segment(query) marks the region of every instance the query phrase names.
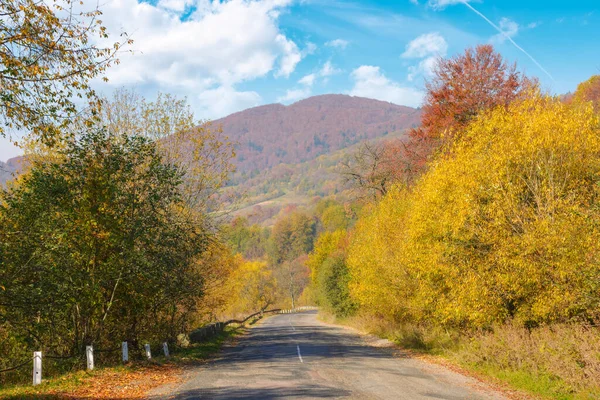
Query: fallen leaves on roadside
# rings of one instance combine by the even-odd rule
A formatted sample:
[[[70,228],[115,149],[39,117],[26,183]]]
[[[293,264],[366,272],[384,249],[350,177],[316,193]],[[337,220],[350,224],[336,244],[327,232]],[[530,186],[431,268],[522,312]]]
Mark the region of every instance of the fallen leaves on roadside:
[[[70,392],[59,391],[51,393],[59,398],[64,399],[144,399],[148,391],[159,386],[180,381],[180,377],[181,367],[174,364],[146,364],[148,365],[137,366],[121,370],[110,369],[102,370],[86,379],[86,382],[82,385]]]

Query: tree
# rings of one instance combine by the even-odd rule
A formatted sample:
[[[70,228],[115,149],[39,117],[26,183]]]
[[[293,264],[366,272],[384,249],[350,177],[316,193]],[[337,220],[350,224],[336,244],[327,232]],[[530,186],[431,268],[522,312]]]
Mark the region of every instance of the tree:
[[[252,260],[261,259],[265,257],[269,236],[269,232],[268,228],[264,228],[256,224],[250,225],[246,218],[239,217],[232,219],[231,223],[223,228],[225,240],[230,246],[234,253],[238,253],[247,259]]]
[[[393,170],[388,163],[385,146],[381,144],[371,144],[365,141],[351,157],[342,163],[342,169],[341,173],[344,179],[345,183],[349,184],[356,190],[360,192],[359,196],[375,199],[385,195],[394,178]]]
[[[433,70],[433,78],[426,84],[427,92],[425,102],[422,109],[422,126],[431,138],[448,140],[460,134],[460,129],[466,126],[480,113],[500,106],[507,107],[511,102],[528,94],[531,89],[536,86],[537,82],[526,77],[516,70],[516,64],[509,66],[499,53],[495,52],[491,45],[480,45],[473,49],[467,49],[464,54],[448,59],[440,59]]]
[[[180,187],[183,173],[177,166],[164,162],[154,143],[143,137],[130,136],[117,140],[104,130],[90,130],[71,141],[60,152],[62,157],[37,163],[11,187],[3,192],[0,207],[0,283],[0,320],[22,344],[27,353],[33,348],[68,354],[82,354],[85,345],[94,344],[101,348],[113,347],[125,339],[135,346],[139,340],[173,339],[178,329],[185,329],[198,297],[202,295],[202,283],[194,260],[207,248],[208,234],[186,217]]]
[[[269,239],[268,250],[269,261],[274,271],[277,280],[283,293],[282,297],[289,297],[292,307],[294,307],[297,299],[304,289],[308,281],[308,272],[303,260],[313,247],[313,243],[316,233],[316,220],[301,212],[295,211],[290,214],[284,215],[277,220],[273,228]]]
[[[348,243],[347,238],[347,233],[344,229],[335,231],[325,232],[318,238],[313,251],[310,255],[307,263],[311,271],[311,287],[316,296],[317,303],[322,307],[341,317],[345,317],[353,313],[356,308],[355,302],[351,299],[349,287],[350,276],[346,261],[346,252]]]
[[[272,272],[268,267],[267,262],[255,261],[247,261],[243,260],[238,255],[237,262],[237,267],[233,272],[228,281],[227,288],[229,295],[229,304],[227,308],[228,315],[233,316],[240,316],[244,317],[250,314],[260,311],[264,311],[276,301],[276,282]]]
[[[180,166],[184,170],[183,192],[184,198],[191,210],[218,211],[222,202],[218,193],[235,170],[232,160],[235,156],[233,144],[223,133],[221,127],[214,127],[207,121],[196,121],[186,98],[181,99],[169,94],[159,93],[154,101],[149,101],[132,90],[121,89],[114,92],[112,99],[102,99],[102,106],[98,122],[114,136],[138,135],[146,137],[156,142],[166,161]]]
[[[351,157],[342,162],[342,175],[346,184],[350,184],[358,198],[376,200],[386,195],[390,187],[396,184],[411,185],[422,170],[423,158],[423,141],[419,141],[416,137],[407,140],[392,140],[375,143],[364,142]]]
[[[600,75],[594,75],[589,79],[579,84],[577,88],[570,101],[575,103],[579,103],[592,102],[594,108],[596,112],[600,112]]]
[[[89,83],[113,63],[119,62],[115,57],[123,44],[132,43],[125,35],[124,43],[117,42],[107,48],[94,45],[94,41],[104,41],[109,37],[99,18],[102,12],[98,9],[78,10],[82,3],[66,0],[41,1],[37,0],[1,0],[0,5],[0,14],[2,18],[0,25],[0,66],[0,116],[2,123],[0,135],[5,137],[8,130],[26,130],[46,144],[52,144],[64,134],[64,129],[77,112],[77,102],[83,101],[96,108],[96,96]]]
[[[216,216],[225,200],[221,190],[235,169],[232,159],[236,156],[233,145],[219,128],[213,128],[210,123],[195,120],[193,113],[186,99],[181,99],[169,94],[159,93],[154,101],[149,101],[133,90],[119,89],[114,92],[112,98],[101,98],[99,108],[94,110],[93,118],[86,114],[75,119],[66,129],[72,137],[94,125],[97,129],[104,129],[117,140],[124,140],[129,136],[141,136],[155,142],[165,162],[179,165],[185,175],[182,184],[182,195],[188,206],[187,210],[203,220],[198,223],[209,224],[214,222],[209,216]],[[60,143],[51,146],[30,140],[25,142],[26,155],[29,159],[56,157],[55,149]]]
[[[460,133],[450,152],[442,154],[434,160],[433,165],[410,191],[395,187],[364,217],[359,220],[351,241],[347,263],[351,274],[350,293],[363,310],[396,321],[431,323],[459,328],[488,328],[495,324],[511,320],[529,327],[547,323],[597,319],[600,300],[600,254],[598,250],[600,214],[598,210],[600,167],[597,155],[600,151],[599,118],[590,103],[571,107],[552,97],[537,94],[481,114]]]
[[[314,219],[299,211],[295,211],[290,214],[284,215],[277,220],[272,230],[269,240],[269,257],[272,265],[279,265],[287,261],[292,261],[300,256],[308,253],[312,250],[314,238],[316,233],[316,223]]]
[[[441,146],[447,145],[460,137],[464,128],[482,112],[499,107],[506,107],[517,99],[522,99],[538,88],[537,80],[528,78],[516,70],[516,64],[509,65],[491,45],[480,45],[473,49],[467,49],[465,53],[448,59],[439,59],[433,71],[433,77],[426,85],[427,91],[422,111],[421,126],[413,129],[409,132],[410,140],[407,144],[406,151],[413,164],[422,172],[434,151]]]

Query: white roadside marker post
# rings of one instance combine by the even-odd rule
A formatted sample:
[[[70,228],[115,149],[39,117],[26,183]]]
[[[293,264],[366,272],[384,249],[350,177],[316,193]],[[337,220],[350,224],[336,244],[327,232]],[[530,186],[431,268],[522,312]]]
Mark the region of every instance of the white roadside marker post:
[[[168,358],[170,357],[169,353],[168,344],[169,343],[165,342],[163,344],[163,349],[165,357]]]
[[[145,344],[145,350],[147,359],[150,360],[151,358],[151,351],[150,346],[149,344]]]
[[[33,385],[38,385],[41,383],[42,377],[42,352],[34,352],[33,355]]]
[[[92,370],[95,368],[94,367],[93,346],[86,346],[86,350],[87,368],[88,370]]]
[[[128,361],[128,344],[125,340],[123,343],[122,341],[122,357],[123,363],[127,363]]]

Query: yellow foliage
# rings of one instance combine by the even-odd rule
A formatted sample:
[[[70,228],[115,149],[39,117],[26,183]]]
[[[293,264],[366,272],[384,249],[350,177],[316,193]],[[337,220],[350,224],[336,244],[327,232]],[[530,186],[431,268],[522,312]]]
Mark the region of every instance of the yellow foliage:
[[[314,285],[318,275],[319,268],[323,263],[333,252],[339,248],[341,242],[346,236],[346,231],[342,229],[331,232],[325,232],[321,234],[315,244],[314,249],[309,256],[307,264],[311,272],[311,279]]]
[[[599,224],[598,201],[600,174],[600,149],[599,122],[590,105],[573,107],[549,97],[535,95],[530,98],[480,116],[467,129],[448,154],[437,159],[409,195],[396,188],[379,203],[373,212],[358,222],[350,250],[348,262],[352,277],[351,292],[359,303],[375,312],[396,318],[433,319],[441,323],[462,326],[484,326],[513,317],[527,324],[594,316],[600,301],[600,270],[598,262]]]
[[[229,297],[228,305],[226,309],[229,316],[233,316],[244,317],[255,312],[266,309],[274,303],[276,299],[276,283],[271,270],[268,267],[267,263],[262,261],[245,261],[237,254],[237,268],[233,271],[228,280],[226,289]]]

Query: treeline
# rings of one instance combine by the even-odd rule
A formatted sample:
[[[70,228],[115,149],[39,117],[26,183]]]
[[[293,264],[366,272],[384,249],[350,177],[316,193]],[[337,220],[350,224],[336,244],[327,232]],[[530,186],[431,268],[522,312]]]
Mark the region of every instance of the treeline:
[[[100,97],[91,87],[91,79],[103,77],[105,70],[118,61],[117,54],[132,43],[123,32],[124,42],[101,47],[93,43],[107,43],[107,32],[98,19],[100,8],[76,11],[69,0],[49,4],[18,0],[0,3],[1,14],[11,16],[0,25],[3,41],[12,51],[0,53],[0,63],[6,67],[0,74],[0,136],[10,138],[15,129],[27,133],[17,142],[25,152],[22,171],[0,191],[0,384],[30,381],[32,351],[43,351],[45,378],[83,366],[86,345],[94,345],[96,366],[120,361],[119,350],[122,341],[128,341],[131,360],[140,357],[143,343],[154,345],[167,341],[174,347],[188,344],[186,336],[192,329],[235,312],[254,311],[271,302],[274,281],[260,263],[249,263],[233,253],[219,234],[223,212],[219,194],[233,172],[234,147],[219,128],[195,119],[186,101],[160,92],[152,102],[133,91],[119,90],[110,98]]]
[[[502,370],[504,377],[523,372],[532,379],[523,379],[517,384],[534,387],[547,378],[549,397],[600,392],[600,377],[595,344],[599,335],[593,329],[600,317],[600,223],[599,202],[600,164],[600,76],[595,76],[580,85],[574,94],[561,99],[541,92],[535,80],[529,79],[510,66],[489,46],[480,46],[457,57],[440,61],[429,84],[421,127],[411,131],[407,141],[392,144],[378,153],[386,161],[371,165],[355,182],[376,199],[366,206],[353,229],[322,234],[308,260],[312,273],[312,286],[320,305],[339,317],[359,316],[400,342],[439,352],[452,346],[478,368]],[[550,351],[550,343],[563,343]]]
[[[311,305],[315,302],[309,285],[311,279],[308,264],[308,255],[314,248],[317,236],[342,229],[346,229],[354,224],[359,206],[350,207],[336,200],[330,199],[317,199],[306,207],[287,206],[280,211],[272,228],[249,223],[247,218],[241,217],[235,218],[223,228],[223,235],[233,252],[246,259],[253,268],[262,268],[264,274],[271,279],[271,289],[269,301],[260,302],[261,304],[276,305],[284,307],[293,307],[301,305]],[[238,300],[238,305],[246,302]]]
[[[214,196],[231,170],[232,147],[220,133],[206,125],[198,126],[186,102],[167,95],[159,95],[156,101],[149,102],[133,92],[120,90],[111,99],[102,99],[94,116],[84,115],[72,120],[67,132],[52,146],[32,139],[26,147],[27,169],[0,192],[0,334],[1,370],[30,357],[33,350],[41,351],[51,359],[64,361],[46,365],[46,376],[79,363],[87,345],[92,345],[100,352],[117,350],[123,340],[129,342],[133,358],[144,343],[177,342],[178,337],[214,317],[214,309],[225,306],[226,301],[204,301],[212,286],[225,287],[221,279],[229,270],[220,266],[225,257],[207,257],[223,248],[216,231]],[[19,376],[18,371],[0,375],[1,380],[7,382]]]

